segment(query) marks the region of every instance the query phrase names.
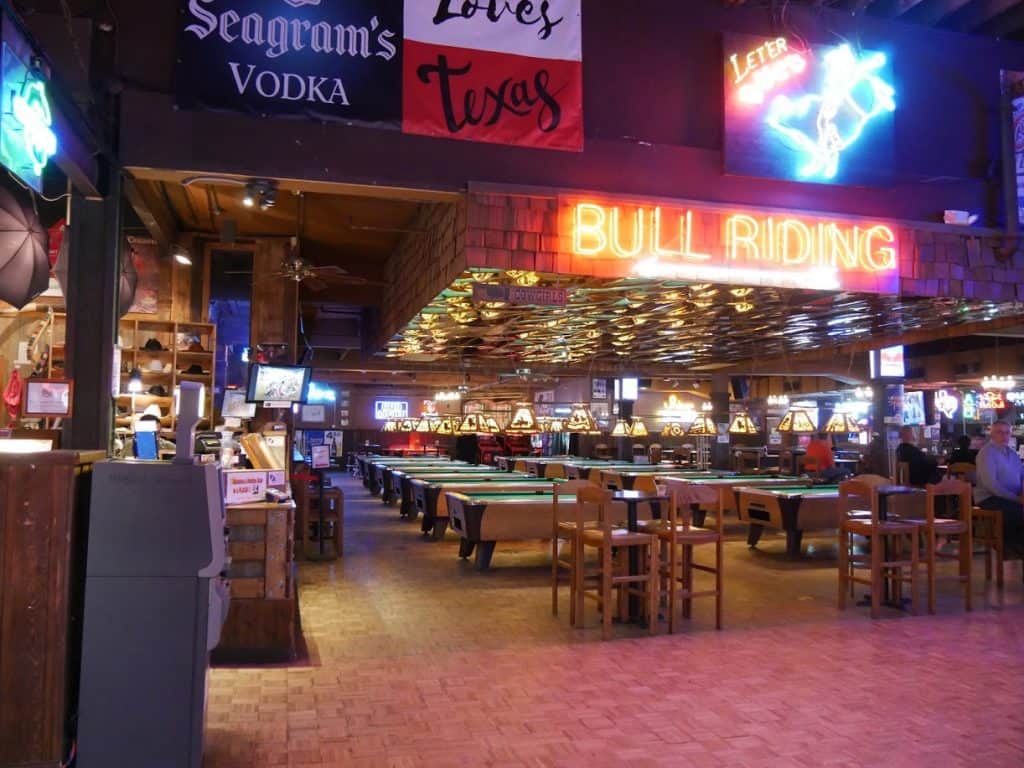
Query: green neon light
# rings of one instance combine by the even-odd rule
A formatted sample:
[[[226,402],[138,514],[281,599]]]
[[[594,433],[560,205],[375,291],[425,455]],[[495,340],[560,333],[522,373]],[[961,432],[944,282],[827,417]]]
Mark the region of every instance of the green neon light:
[[[21,125],[24,147],[36,175],[41,175],[48,161],[57,151],[57,138],[52,129],[52,116],[44,82],[26,77],[20,93],[15,95],[12,100],[13,116]]]

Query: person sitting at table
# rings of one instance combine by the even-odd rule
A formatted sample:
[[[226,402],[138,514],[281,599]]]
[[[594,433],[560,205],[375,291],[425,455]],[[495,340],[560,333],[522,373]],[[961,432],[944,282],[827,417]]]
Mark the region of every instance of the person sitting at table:
[[[836,479],[840,473],[836,466],[833,451],[827,434],[819,431],[809,442],[805,450],[803,466],[805,471],[826,480]]]
[[[971,438],[967,435],[961,435],[956,442],[957,447],[951,452],[947,460],[947,464],[962,463],[975,463],[978,451],[971,448]]]
[[[1021,459],[1009,443],[1011,431],[1010,425],[1004,421],[997,421],[991,425],[989,442],[980,449],[976,458],[977,473],[974,494],[975,503],[984,509],[1001,511],[1003,519],[1004,543],[1004,556],[1008,559],[1024,558],[1024,525],[1022,521],[1022,488],[1024,481]]]
[[[909,485],[921,487],[929,483],[935,483],[941,480],[942,474],[934,457],[930,457],[921,450],[915,443],[913,426],[905,426],[900,429],[900,442],[896,451],[896,461],[908,464],[909,475],[906,481]]]

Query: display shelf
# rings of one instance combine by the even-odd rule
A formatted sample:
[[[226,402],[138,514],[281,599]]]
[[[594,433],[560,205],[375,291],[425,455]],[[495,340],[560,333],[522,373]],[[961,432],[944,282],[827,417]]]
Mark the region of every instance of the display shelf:
[[[140,372],[144,391],[135,395],[135,413],[141,413],[147,406],[155,403],[168,413],[161,421],[162,426],[169,425],[168,433],[172,433],[177,420],[172,412],[174,391],[181,382],[196,382],[205,386],[205,411],[211,414],[213,407],[214,376],[213,371],[216,330],[214,325],[207,323],[184,323],[136,318],[121,321],[119,326],[122,348],[122,369],[120,373],[121,387],[125,389],[132,370],[137,368]],[[166,396],[148,394],[145,390],[158,385],[162,386],[168,391]],[[164,349],[145,349],[146,342],[155,339]],[[191,365],[198,365],[205,374],[184,373]],[[149,368],[153,360],[170,369],[156,371]],[[132,397],[129,393],[123,392],[117,397],[120,404]],[[207,426],[210,422],[204,418],[199,424],[200,428]]]

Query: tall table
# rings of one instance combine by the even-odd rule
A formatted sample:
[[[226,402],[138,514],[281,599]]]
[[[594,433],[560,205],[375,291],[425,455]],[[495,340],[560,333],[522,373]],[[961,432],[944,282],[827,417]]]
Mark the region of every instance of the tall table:
[[[656,518],[660,518],[660,503],[669,501],[669,495],[662,493],[652,493],[643,491],[619,490],[612,493],[611,497],[613,501],[624,503],[627,513],[627,526],[629,531],[638,532],[638,504],[643,503],[651,503],[652,515]],[[635,547],[630,547],[628,559],[630,574],[634,575],[638,573],[640,568],[639,555]],[[641,611],[641,602],[636,596],[631,594],[628,601],[629,616],[631,620],[639,616]],[[653,616],[648,620],[654,620]]]

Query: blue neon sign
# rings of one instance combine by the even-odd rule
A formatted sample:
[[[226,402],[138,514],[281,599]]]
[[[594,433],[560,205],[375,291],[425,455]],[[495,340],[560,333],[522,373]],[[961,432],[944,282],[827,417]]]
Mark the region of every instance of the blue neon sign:
[[[846,43],[830,46],[797,46],[782,38],[770,40],[741,35],[727,37],[725,73],[725,160],[726,172],[809,182],[856,185],[881,185],[891,183],[894,152],[894,115],[897,103],[890,58],[881,51],[857,51]]]
[[[42,175],[49,160],[58,150],[58,140],[53,128],[53,117],[48,97],[46,81],[38,70],[28,67],[4,42],[0,62],[2,81],[2,92],[0,96],[0,162],[36,191],[42,192]]]

